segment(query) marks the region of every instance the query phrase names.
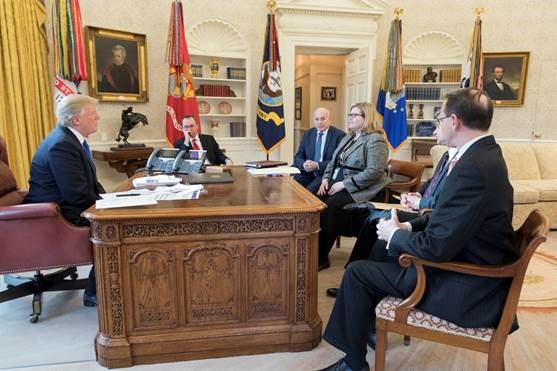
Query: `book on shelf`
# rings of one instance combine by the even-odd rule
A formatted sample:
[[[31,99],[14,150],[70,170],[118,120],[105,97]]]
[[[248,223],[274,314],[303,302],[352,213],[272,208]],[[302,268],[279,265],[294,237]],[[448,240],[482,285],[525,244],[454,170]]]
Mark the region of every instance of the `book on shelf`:
[[[246,123],[244,122],[230,122],[230,136],[233,137],[245,137],[246,135]]]
[[[196,95],[200,96],[223,97],[235,97],[236,95],[232,89],[227,85],[211,84],[200,84],[198,89],[196,89]]]
[[[441,88],[437,87],[406,87],[406,100],[440,100],[441,94]]]
[[[246,70],[245,68],[227,67],[227,79],[231,79],[244,80],[246,79]]]
[[[288,163],[283,161],[263,160],[261,161],[247,161],[245,164],[246,167],[259,168],[267,168],[288,165]]]
[[[195,77],[203,77],[202,69],[202,65],[192,64],[191,67],[192,76]]]
[[[453,82],[457,83],[460,82],[461,76],[461,69],[459,68],[454,68],[450,69],[441,69],[440,72],[440,82]]]
[[[404,82],[421,82],[422,74],[422,70],[420,69],[412,69],[404,68],[403,71],[403,78]]]

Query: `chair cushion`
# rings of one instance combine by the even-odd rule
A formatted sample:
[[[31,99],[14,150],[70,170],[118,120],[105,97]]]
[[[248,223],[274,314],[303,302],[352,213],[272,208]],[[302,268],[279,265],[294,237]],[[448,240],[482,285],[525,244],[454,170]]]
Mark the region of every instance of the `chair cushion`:
[[[557,179],[557,167],[555,163],[555,159],[557,158],[557,145],[554,143],[535,143],[531,145],[536,155],[537,160],[539,169],[541,173],[542,179]]]
[[[536,154],[531,146],[526,143],[499,143],[508,169],[509,178],[512,180],[539,180],[542,178],[538,164]]]
[[[557,179],[548,179],[546,180],[527,180],[513,181],[513,185],[518,184],[537,190],[539,193],[539,201],[557,201]]]
[[[464,328],[435,316],[429,314],[425,312],[416,309],[409,312],[407,324],[412,326],[453,335],[471,338],[486,342],[489,342],[494,332],[494,328]],[[378,318],[390,321],[394,321],[395,315],[395,310],[402,301],[402,299],[393,297],[386,297],[375,307],[375,313]]]
[[[540,199],[540,192],[536,189],[532,187],[528,186],[528,182],[535,182],[533,181],[510,181],[514,191],[513,194],[513,204],[528,204],[537,203]]]

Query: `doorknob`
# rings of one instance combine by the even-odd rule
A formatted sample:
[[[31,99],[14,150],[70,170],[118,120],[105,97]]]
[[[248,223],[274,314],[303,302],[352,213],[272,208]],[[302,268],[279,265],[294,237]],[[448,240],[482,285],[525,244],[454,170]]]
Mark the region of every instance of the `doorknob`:
[[[533,137],[536,139],[540,139],[542,136],[541,134],[537,133],[533,133]]]

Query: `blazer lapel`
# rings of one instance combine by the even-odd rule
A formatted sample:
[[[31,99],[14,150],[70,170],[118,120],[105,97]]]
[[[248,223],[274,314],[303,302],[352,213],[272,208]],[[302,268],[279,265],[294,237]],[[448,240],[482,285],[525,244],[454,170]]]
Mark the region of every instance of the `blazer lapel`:
[[[315,156],[315,146],[317,131],[315,128],[312,128],[309,134],[308,139],[308,144],[307,142],[308,148],[308,155],[312,156],[308,159],[314,160],[313,159]]]
[[[71,141],[74,145],[79,147],[83,154],[86,160],[92,170],[95,177],[96,179],[96,169],[95,165],[93,161],[86,152],[83,146],[79,141],[78,139],[69,129],[62,127],[62,129],[66,134],[66,135]]]
[[[360,135],[360,136],[352,146],[350,146],[346,152],[345,157],[346,158],[350,156],[350,154],[363,145],[365,137],[368,135],[366,134],[362,134],[364,135]]]

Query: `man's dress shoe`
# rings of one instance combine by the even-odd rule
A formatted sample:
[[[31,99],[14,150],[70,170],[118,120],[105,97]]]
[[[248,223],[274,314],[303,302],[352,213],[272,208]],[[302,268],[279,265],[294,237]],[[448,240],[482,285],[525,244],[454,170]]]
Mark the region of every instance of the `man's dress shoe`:
[[[369,366],[364,367],[358,370],[355,370],[349,367],[344,360],[344,357],[333,364],[325,368],[318,370],[319,371],[370,371]]]
[[[91,296],[84,293],[83,296],[83,302],[84,306],[89,307],[96,307],[97,305],[97,300],[96,295],[91,295]]]
[[[357,202],[348,204],[343,207],[343,210],[349,213],[354,214],[369,214],[376,209],[375,208],[374,205],[370,202],[366,201],[364,202]]]
[[[326,294],[327,296],[336,298],[337,297],[338,289],[340,288],[329,288],[326,290]]]

